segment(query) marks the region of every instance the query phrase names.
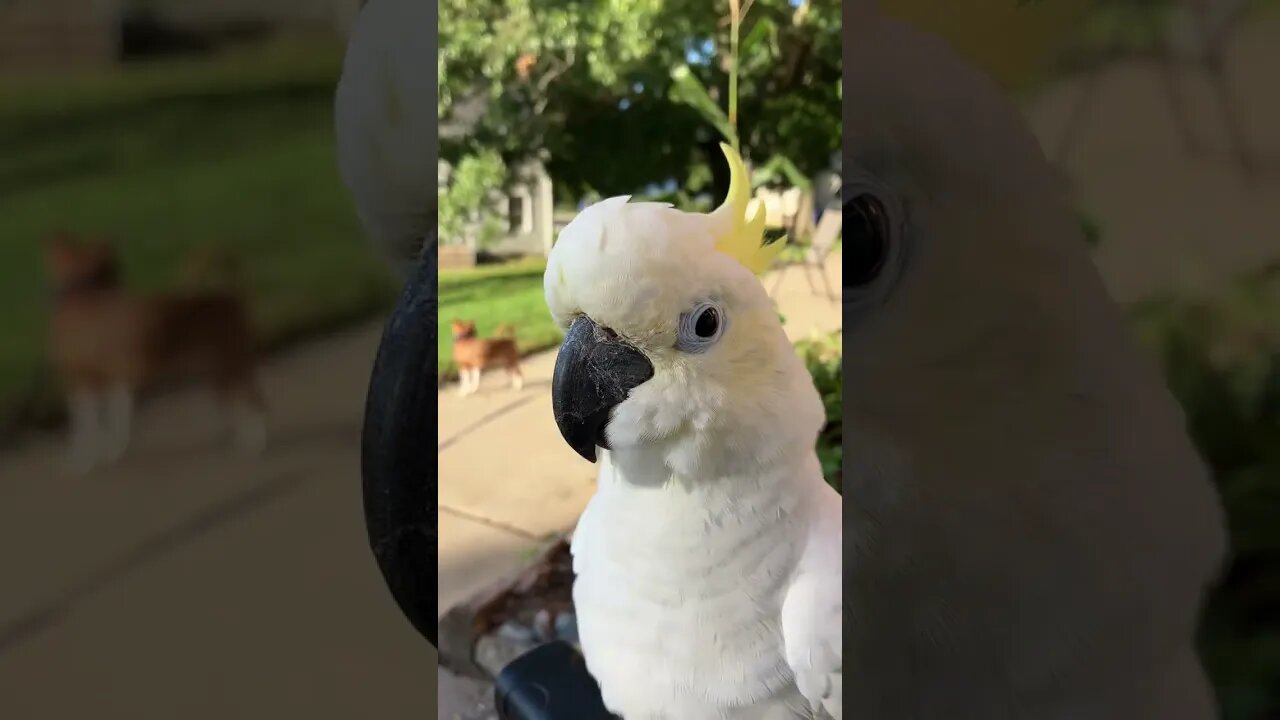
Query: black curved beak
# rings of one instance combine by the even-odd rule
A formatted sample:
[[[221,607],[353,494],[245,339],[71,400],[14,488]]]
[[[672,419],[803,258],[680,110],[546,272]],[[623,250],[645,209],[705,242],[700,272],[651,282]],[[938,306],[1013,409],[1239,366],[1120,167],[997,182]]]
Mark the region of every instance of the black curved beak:
[[[366,402],[362,441],[363,502],[368,537],[380,570],[396,602],[415,628],[433,644],[437,645],[436,571],[437,557],[437,452],[432,446],[437,430],[437,242],[433,236],[425,244],[418,264],[386,326],[375,361]]]
[[[627,398],[631,390],[650,379],[654,374],[653,366],[645,355],[606,328],[601,327],[585,315],[575,320],[568,331],[557,356],[552,383],[552,401],[554,417],[563,438],[577,453],[593,464],[597,460],[596,447],[608,448],[605,432],[613,408]]]

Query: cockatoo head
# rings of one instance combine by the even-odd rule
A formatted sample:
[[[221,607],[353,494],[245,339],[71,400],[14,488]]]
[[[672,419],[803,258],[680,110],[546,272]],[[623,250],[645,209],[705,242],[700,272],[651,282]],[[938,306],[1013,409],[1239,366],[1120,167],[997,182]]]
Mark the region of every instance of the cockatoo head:
[[[967,64],[940,40],[869,12],[845,39],[843,238],[845,492],[883,535],[863,537],[865,551],[916,567],[965,561],[966,582],[1021,583],[1006,594],[1030,608],[1032,589],[1066,582],[1060,568],[1073,565],[1094,574],[1081,581],[1102,599],[1097,559],[1138,546],[1163,552],[1115,563],[1117,582],[1134,583],[1140,566],[1146,586],[1168,592],[1160,611],[1185,623],[1223,550],[1218,504],[1185,429],[1182,413],[1102,283],[1065,190],[1021,113],[989,78]],[[1039,627],[1066,627],[1068,614]],[[1038,577],[1039,567],[1051,568],[1053,579]]]
[[[1004,424],[1013,436],[1060,415],[1059,406],[1098,370],[1084,354],[1101,340],[1110,363],[1115,360],[1119,320],[1091,260],[1072,209],[1060,183],[1023,118],[992,81],[962,61],[943,42],[895,21],[869,15],[847,50],[844,122],[843,230],[846,400],[858,415],[902,435],[922,439],[925,434],[956,438],[992,429],[983,422]],[[1051,399],[1029,397],[1037,391],[1056,394],[1053,411],[1044,406]]]
[[[628,197],[613,197],[590,206],[563,229],[550,255],[544,279],[545,296],[554,319],[566,332],[552,383],[555,417],[565,439],[582,457],[595,462],[597,446],[610,449],[616,458],[643,456],[680,476],[728,471],[735,460],[755,464],[787,448],[792,435],[810,436],[799,446],[810,449],[822,422],[822,410],[811,381],[784,334],[776,310],[756,274],[766,268],[782,244],[762,245],[763,210],[747,220],[748,181],[742,161],[729,146],[723,146],[732,168],[731,192],[723,205],[711,214],[686,213],[665,204],[628,202]]]

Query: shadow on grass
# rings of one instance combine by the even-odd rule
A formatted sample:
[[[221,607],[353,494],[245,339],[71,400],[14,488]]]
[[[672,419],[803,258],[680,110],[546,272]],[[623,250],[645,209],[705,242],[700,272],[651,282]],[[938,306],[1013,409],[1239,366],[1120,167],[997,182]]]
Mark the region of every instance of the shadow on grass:
[[[491,298],[527,289],[531,284],[541,286],[544,269],[540,266],[530,266],[526,269],[502,274],[477,273],[473,276],[464,275],[442,278],[439,287],[439,300],[441,305],[456,304]]]
[[[32,191],[43,186],[127,169],[136,170],[216,157],[229,151],[242,151],[247,144],[264,144],[295,132],[298,122],[328,113],[332,100],[332,83],[307,80],[256,87],[203,90],[149,98],[121,106],[7,119],[0,113],[4,141],[0,141],[0,194]],[[198,127],[200,141],[191,140]]]
[[[513,410],[543,397],[542,395],[526,394],[510,401],[451,435],[438,443],[438,452],[443,451],[465,437],[505,415]],[[538,387],[549,387],[550,383],[546,381],[538,381],[525,384],[526,389]]]
[[[332,79],[285,80],[253,86],[179,90],[144,98],[116,106],[96,106],[18,115],[8,118],[0,113],[0,125],[14,146],[28,142],[63,138],[70,135],[88,132],[98,133],[107,128],[135,127],[162,113],[177,109],[201,112],[218,111],[233,112],[269,104],[295,105],[309,101],[332,102],[333,90]],[[288,132],[289,128],[278,128],[282,132]]]

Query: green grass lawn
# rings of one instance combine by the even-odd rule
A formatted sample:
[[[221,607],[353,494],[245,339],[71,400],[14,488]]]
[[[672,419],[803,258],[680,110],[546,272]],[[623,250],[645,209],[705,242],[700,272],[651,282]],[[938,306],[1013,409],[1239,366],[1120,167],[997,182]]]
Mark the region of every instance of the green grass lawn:
[[[542,275],[546,264],[540,259],[465,270],[440,272],[439,281],[439,366],[441,376],[453,376],[456,370],[452,361],[452,343],[449,324],[454,318],[475,321],[481,337],[490,335],[500,323],[511,324],[515,329],[519,347],[524,354],[553,347],[561,343],[562,335],[552,321],[543,296]]]
[[[556,347],[564,338],[552,321],[544,299],[542,281],[545,262],[541,260],[528,260],[519,262],[454,271],[441,271],[439,279],[439,365],[441,378],[456,377],[456,369],[452,363],[451,319],[474,320],[482,337],[491,335],[499,324],[514,325],[521,353],[529,353]],[[803,246],[789,246],[780,253],[785,262],[801,261],[804,250]],[[841,243],[838,239],[833,247],[838,249]]]
[[[43,343],[47,290],[39,252],[41,238],[53,228],[110,234],[119,242],[129,283],[145,290],[170,285],[192,249],[213,246],[229,250],[242,261],[255,315],[268,346],[365,316],[390,305],[395,288],[363,236],[337,171],[332,134],[332,92],[340,67],[341,47],[294,42],[228,57],[197,61],[168,62],[56,80],[0,82],[0,351],[0,426],[17,415],[38,420],[56,408],[52,383],[44,367]]]

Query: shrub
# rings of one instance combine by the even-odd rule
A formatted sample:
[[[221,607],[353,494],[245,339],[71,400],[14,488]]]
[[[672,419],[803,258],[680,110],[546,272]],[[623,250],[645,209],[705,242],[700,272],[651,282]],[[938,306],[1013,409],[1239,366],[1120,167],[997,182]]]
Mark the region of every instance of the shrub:
[[[1200,645],[1206,665],[1217,689],[1225,720],[1250,720],[1280,717],[1280,620],[1273,612],[1280,604],[1280,442],[1280,262],[1242,277],[1229,291],[1217,297],[1166,297],[1143,303],[1135,311],[1139,332],[1160,357],[1169,386],[1183,406],[1189,432],[1212,471],[1226,510],[1230,530],[1232,559],[1207,608]]]
[[[819,436],[817,450],[825,478],[838,491],[842,491],[842,400],[843,396],[842,357],[842,331],[835,331],[830,334],[796,342],[796,348],[806,365],[822,398],[826,414],[826,423]]]
[[[471,247],[482,246],[501,233],[501,225],[489,210],[497,195],[497,190],[506,182],[508,171],[500,155],[491,149],[476,154],[465,156],[450,173],[446,184],[438,190],[439,211],[438,228],[443,242],[462,242]]]

